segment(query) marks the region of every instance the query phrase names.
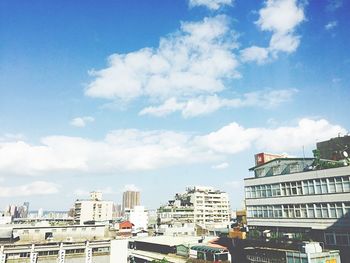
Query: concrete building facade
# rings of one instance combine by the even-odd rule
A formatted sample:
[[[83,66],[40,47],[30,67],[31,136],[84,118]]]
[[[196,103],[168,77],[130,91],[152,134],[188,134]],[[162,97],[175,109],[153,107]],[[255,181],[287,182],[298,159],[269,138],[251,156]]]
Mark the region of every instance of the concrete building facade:
[[[185,223],[193,223],[201,225],[205,227],[227,227],[230,221],[230,213],[231,215],[228,193],[209,187],[197,187],[187,188],[185,194],[176,194],[174,200],[169,200],[168,204],[160,207],[158,210],[158,216],[160,220],[160,223],[168,224]]]
[[[342,167],[330,168],[316,166],[317,160],[312,158],[278,158],[250,169],[254,173],[254,177],[245,179],[245,199],[248,224],[251,230],[258,230],[268,238],[276,238],[300,240],[312,240],[324,243],[327,248],[335,248],[350,247],[350,167],[346,165]]]
[[[102,200],[102,194],[95,194],[93,191],[90,196],[92,198],[89,200],[76,200],[74,207],[74,219],[76,223],[82,224],[89,221],[99,222],[112,220],[113,216],[113,201],[106,201]]]
[[[127,191],[123,193],[123,198],[122,209],[124,213],[127,209],[132,209],[136,206],[140,206],[140,192],[138,191]]]

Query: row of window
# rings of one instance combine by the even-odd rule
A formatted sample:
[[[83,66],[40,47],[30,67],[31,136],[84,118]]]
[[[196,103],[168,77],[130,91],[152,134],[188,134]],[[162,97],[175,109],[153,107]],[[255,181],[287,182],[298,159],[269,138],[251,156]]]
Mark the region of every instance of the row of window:
[[[28,230],[30,229],[20,230],[13,231],[19,234],[24,234],[46,232],[51,232],[49,231],[56,232],[60,231],[63,232],[67,232],[67,228],[54,228],[52,229],[43,229],[45,230],[38,229],[34,229]],[[69,228],[68,230],[75,232],[79,230],[80,231],[85,231],[89,230],[92,231],[96,231],[96,229],[95,227],[91,227],[89,228],[78,228],[80,229],[74,228]]]
[[[336,203],[324,203],[302,204],[274,205],[272,206],[264,205],[266,206],[247,206],[247,213],[248,217],[255,218],[340,218],[344,216],[350,216],[350,202],[340,202]]]
[[[321,179],[306,180],[294,182],[280,183],[274,184],[245,187],[245,193],[247,199],[256,198],[263,198],[283,196],[305,195],[324,194],[335,193],[350,192],[350,176],[343,176],[341,177],[336,177]]]
[[[350,233],[325,233],[325,243],[328,245],[347,246],[350,246]]]

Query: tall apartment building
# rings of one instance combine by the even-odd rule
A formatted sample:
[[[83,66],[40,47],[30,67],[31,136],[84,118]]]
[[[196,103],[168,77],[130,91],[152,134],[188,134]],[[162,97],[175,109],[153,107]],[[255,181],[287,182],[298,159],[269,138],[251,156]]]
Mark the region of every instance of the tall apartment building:
[[[158,215],[161,224],[188,223],[195,223],[207,227],[225,227],[229,224],[231,211],[230,210],[229,198],[227,193],[210,187],[197,187],[187,188],[185,194],[176,194],[174,200],[169,200],[168,204],[160,207],[158,210]]]
[[[123,193],[123,208],[122,206],[123,212],[128,209],[132,209],[136,206],[139,206],[140,204],[140,192],[138,191],[127,191]]]
[[[113,201],[108,201],[102,200],[102,194],[98,192],[91,192],[89,200],[76,200],[74,208],[74,221],[80,224],[84,224],[84,222],[91,221],[99,222],[112,220],[113,212]]]
[[[337,161],[323,160],[318,158],[316,153],[314,158],[277,158],[262,164],[257,165],[249,170],[254,172],[254,177],[245,179],[245,199],[248,225],[252,231],[270,238],[297,240],[311,240],[324,243],[326,247],[340,249],[344,247],[350,248],[350,167],[347,160]]]

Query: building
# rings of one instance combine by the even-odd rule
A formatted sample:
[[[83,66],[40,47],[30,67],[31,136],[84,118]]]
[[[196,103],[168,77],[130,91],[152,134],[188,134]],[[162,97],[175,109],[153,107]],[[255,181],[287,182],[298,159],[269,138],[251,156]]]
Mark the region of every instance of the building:
[[[324,159],[335,160],[342,160],[342,159],[350,157],[350,135],[346,135],[344,136],[339,136],[326,141],[320,142],[317,143],[317,149],[319,150],[320,154],[320,158]]]
[[[124,213],[127,209],[132,209],[136,206],[139,206],[140,204],[140,192],[138,191],[127,191],[123,193],[123,200],[122,209]]]
[[[193,223],[201,225],[205,227],[224,227],[226,228],[230,221],[230,213],[231,215],[228,193],[217,190],[211,187],[198,187],[187,188],[185,193],[181,194],[176,194],[174,200],[169,200],[168,204],[160,207],[158,211],[159,224],[168,224],[173,225],[176,223]]]
[[[74,219],[76,223],[83,224],[87,222],[100,222],[112,220],[113,216],[113,201],[106,201],[102,200],[102,193],[91,192],[89,200],[76,200],[74,208]]]
[[[84,263],[88,262],[101,263],[113,263],[118,262],[110,258],[111,250],[111,242],[107,240],[108,241],[75,242],[40,244],[23,244],[19,245],[13,244],[6,244],[1,246],[0,251],[0,262],[5,263],[31,262],[44,263],[55,263],[59,262],[72,263]]]
[[[148,225],[148,211],[145,210],[144,206],[134,206],[134,208],[132,209],[126,210],[125,213],[126,218],[134,225],[133,229],[138,230],[146,230]]]
[[[254,173],[254,177],[245,179],[245,200],[247,212],[247,220],[250,231],[249,236],[270,239],[297,241],[310,240],[324,243],[326,248],[339,249],[344,254],[350,247],[350,167],[346,160],[334,161],[320,159],[318,151],[314,151],[315,158],[277,158],[249,169]]]

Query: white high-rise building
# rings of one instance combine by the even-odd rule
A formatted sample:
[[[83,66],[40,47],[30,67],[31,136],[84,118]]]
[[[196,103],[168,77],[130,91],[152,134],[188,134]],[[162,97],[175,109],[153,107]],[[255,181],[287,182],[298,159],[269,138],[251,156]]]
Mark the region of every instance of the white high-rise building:
[[[227,193],[210,187],[205,187],[195,186],[197,187],[188,188],[185,194],[176,194],[175,200],[170,200],[167,205],[163,206],[158,209],[158,214],[160,219],[160,223],[168,224],[181,223],[193,223],[201,225],[205,227],[227,227],[230,220],[230,207],[229,198]]]
[[[78,200],[75,202],[74,213],[74,220],[80,224],[84,224],[84,222],[91,221],[99,222],[100,221],[107,221],[112,220],[113,212],[113,201],[106,201],[102,200],[102,193],[98,192],[91,192],[90,195],[91,200]]]

